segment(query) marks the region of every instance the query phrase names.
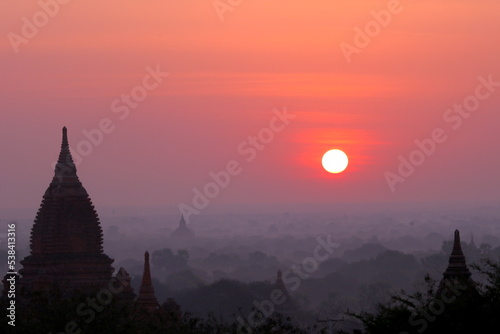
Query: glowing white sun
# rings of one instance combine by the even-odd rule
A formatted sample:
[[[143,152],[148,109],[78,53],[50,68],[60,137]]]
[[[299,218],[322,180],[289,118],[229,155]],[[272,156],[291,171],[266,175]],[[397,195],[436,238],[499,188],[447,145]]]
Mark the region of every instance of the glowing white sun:
[[[323,156],[322,160],[322,164],[325,170],[330,173],[341,173],[347,168],[348,164],[348,158],[346,154],[342,151],[337,149],[333,149],[326,152]]]

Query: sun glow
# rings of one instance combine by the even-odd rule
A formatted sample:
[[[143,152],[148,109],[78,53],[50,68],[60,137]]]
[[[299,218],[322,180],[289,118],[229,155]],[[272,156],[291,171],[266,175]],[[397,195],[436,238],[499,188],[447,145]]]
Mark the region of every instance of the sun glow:
[[[348,158],[346,154],[342,151],[337,149],[327,151],[323,156],[322,161],[323,168],[330,173],[341,173],[347,168],[348,164]]]

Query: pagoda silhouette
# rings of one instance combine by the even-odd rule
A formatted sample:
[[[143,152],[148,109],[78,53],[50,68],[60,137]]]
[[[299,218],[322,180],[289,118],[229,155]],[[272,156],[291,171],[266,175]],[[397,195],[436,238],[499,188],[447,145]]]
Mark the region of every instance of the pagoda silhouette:
[[[114,277],[113,260],[103,252],[103,234],[99,218],[90,197],[77,176],[77,170],[69,149],[67,130],[65,126],[62,131],[62,144],[52,180],[45,192],[31,231],[30,244],[30,254],[20,261],[22,268],[17,273],[8,273],[4,276],[2,299],[7,297],[8,279],[16,278],[16,300],[19,296],[20,307],[28,308],[33,300],[40,301],[39,296],[49,297],[49,302],[56,306],[58,302],[88,296],[98,296],[105,291],[115,295],[121,312],[126,310],[127,315],[138,321],[150,321],[166,329],[182,319],[182,310],[173,298],[168,298],[162,306],[156,298],[150,272],[149,253],[145,252],[143,274],[138,296],[134,292],[131,284],[132,278],[124,268],[120,268]]]
[[[186,223],[183,215],[182,215],[180,220],[179,225],[173,232],[171,235],[172,238],[185,239],[190,239],[195,237],[195,236],[192,230],[188,227]]]
[[[55,169],[54,176],[44,195],[32,228],[30,242],[30,254],[20,262],[23,267],[19,272],[21,277],[18,283],[21,293],[40,292],[48,292],[56,289],[65,294],[76,291],[85,292],[95,291],[107,285],[111,278],[114,270],[111,265],[113,260],[103,253],[103,235],[99,219],[91,200],[87,192],[77,176],[75,164],[70,153],[66,127],[63,128],[61,149]]]
[[[471,278],[471,273],[467,265],[465,256],[462,250],[459,230],[457,229],[454,233],[454,239],[453,246],[448,265],[439,284],[437,291],[437,295],[440,296],[444,294],[446,296],[451,296],[453,288],[460,287],[468,294],[476,292],[474,282]]]
[[[142,308],[148,311],[156,311],[160,309],[160,306],[156,297],[154,293],[154,288],[152,284],[151,274],[150,271],[149,252],[146,251],[145,256],[144,267],[141,286],[140,287],[139,294],[135,304],[138,308]]]

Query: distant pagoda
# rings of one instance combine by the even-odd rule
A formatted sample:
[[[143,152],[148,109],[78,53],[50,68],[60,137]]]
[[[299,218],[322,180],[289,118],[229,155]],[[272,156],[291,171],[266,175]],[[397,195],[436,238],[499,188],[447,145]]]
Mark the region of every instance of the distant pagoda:
[[[278,270],[275,285],[278,290],[282,291],[283,294],[287,301],[290,301],[290,296],[282,278],[282,274],[281,270]]]
[[[445,271],[438,287],[437,294],[440,295],[442,294],[445,289],[450,291],[444,291],[448,295],[454,287],[460,286],[463,287],[467,287],[467,290],[473,289],[474,283],[471,278],[471,273],[466,264],[466,260],[461,247],[460,235],[459,230],[455,230],[454,235],[454,240],[452,252],[449,258],[449,263]]]
[[[182,214],[179,224],[179,225],[174,231],[171,236],[172,238],[185,239],[194,238],[194,234],[192,230],[188,228],[184,218]]]
[[[136,301],[135,300],[135,305],[140,309],[144,309],[150,312],[160,310],[160,306],[154,292],[154,288],[152,282],[150,270],[149,253],[146,251],[145,253],[144,268],[141,286],[140,285],[139,294]]]
[[[58,290],[63,294],[79,291],[85,293],[96,290],[107,285],[112,277],[113,269],[111,265],[113,260],[103,253],[103,238],[99,219],[89,196],[79,179],[76,172],[76,168],[69,149],[66,126],[62,132],[62,142],[60,154],[55,169],[55,174],[49,186],[44,195],[32,228],[30,242],[30,254],[21,261],[23,267],[19,272],[21,277],[18,283],[21,293]]]

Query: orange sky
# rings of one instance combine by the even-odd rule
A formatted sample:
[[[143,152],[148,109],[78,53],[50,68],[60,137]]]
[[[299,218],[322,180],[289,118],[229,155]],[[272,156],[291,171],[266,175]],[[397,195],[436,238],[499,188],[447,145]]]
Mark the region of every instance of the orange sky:
[[[102,119],[109,119],[113,128],[78,167],[80,177],[97,206],[122,206],[135,205],[172,206],[192,201],[194,187],[202,188],[210,179],[209,172],[222,170],[231,159],[240,162],[242,170],[210,205],[229,203],[270,203],[382,201],[496,201],[500,194],[498,139],[500,87],[479,105],[456,131],[443,118],[446,110],[475,92],[480,76],[500,81],[500,43],[500,2],[493,0],[399,1],[349,0],[280,0],[244,0],[219,16],[212,0],[86,1],[6,1],[0,3],[0,45],[2,120],[0,124],[1,137],[0,208],[37,207],[53,173],[50,165],[58,155],[61,127],[67,125],[72,149],[86,139],[83,131],[98,128]],[[392,193],[383,173],[397,172],[400,155],[407,158],[416,147],[414,140],[429,137],[434,128],[443,128],[448,138]],[[250,163],[238,151],[238,145],[268,126],[275,108],[297,115]],[[170,73],[123,119],[112,108],[113,102],[142,84],[148,67]],[[373,12],[385,11],[395,5],[399,11],[348,61],[340,48],[341,42],[355,46],[355,27],[363,29],[374,20]],[[345,173],[332,176],[321,169],[321,154],[332,148],[344,149],[352,162]],[[23,26],[39,19],[36,33]],[[43,14],[41,4],[46,4],[53,17]]]

